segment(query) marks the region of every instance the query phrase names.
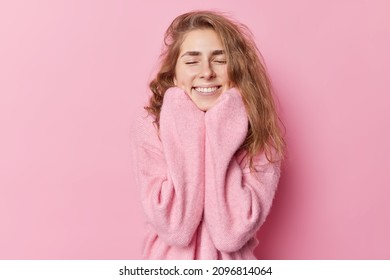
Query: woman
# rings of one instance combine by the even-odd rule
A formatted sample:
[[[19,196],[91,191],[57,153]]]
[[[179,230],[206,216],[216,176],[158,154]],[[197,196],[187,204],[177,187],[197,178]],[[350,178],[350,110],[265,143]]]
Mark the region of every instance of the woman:
[[[140,119],[137,125],[135,147],[135,158],[137,178],[148,226],[148,231],[144,246],[144,257],[148,259],[255,259],[253,251],[257,244],[256,232],[264,221],[270,209],[279,178],[281,160],[283,156],[284,143],[279,126],[271,93],[270,83],[260,59],[261,57],[246,28],[215,12],[197,11],[181,15],[172,22],[165,34],[165,51],[162,55],[161,69],[149,86],[153,94],[146,109],[148,114]]]

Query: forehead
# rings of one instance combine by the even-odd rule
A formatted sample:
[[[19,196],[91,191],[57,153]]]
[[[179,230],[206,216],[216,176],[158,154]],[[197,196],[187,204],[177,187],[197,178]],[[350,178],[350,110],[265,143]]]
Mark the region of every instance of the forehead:
[[[211,52],[215,50],[224,50],[223,45],[218,35],[214,30],[210,29],[198,29],[189,32],[185,34],[183,42],[181,46],[181,54],[188,51],[207,52]]]

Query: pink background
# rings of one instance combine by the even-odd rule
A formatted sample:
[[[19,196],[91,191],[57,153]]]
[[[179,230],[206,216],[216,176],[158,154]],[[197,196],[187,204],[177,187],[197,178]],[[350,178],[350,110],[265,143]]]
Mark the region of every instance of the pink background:
[[[43,1],[0,1],[0,259],[140,259],[143,230],[143,217],[133,176],[129,147],[131,122],[148,96],[147,84],[156,66],[164,31],[175,16],[193,9],[217,9],[231,13],[237,19],[250,27],[264,56],[275,87],[282,118],[287,128],[288,155],[281,181],[269,219],[259,232],[260,244],[256,251],[258,258],[281,259],[390,259],[390,135],[389,131],[390,105],[390,40],[389,1],[310,1],[306,0],[252,1],[197,0],[185,1]]]

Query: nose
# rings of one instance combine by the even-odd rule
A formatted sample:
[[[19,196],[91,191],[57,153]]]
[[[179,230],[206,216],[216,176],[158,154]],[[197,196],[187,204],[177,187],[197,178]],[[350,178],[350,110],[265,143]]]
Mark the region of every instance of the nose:
[[[215,73],[211,66],[210,62],[206,62],[202,64],[202,66],[200,74],[200,78],[202,78],[207,79],[207,80],[215,77]]]

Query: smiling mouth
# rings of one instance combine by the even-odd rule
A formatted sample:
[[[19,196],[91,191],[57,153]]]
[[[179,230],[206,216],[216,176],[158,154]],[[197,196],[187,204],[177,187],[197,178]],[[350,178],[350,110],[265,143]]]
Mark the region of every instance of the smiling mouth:
[[[217,90],[221,88],[221,86],[215,86],[211,87],[193,87],[193,88],[198,94],[207,96],[215,94],[217,91]]]

